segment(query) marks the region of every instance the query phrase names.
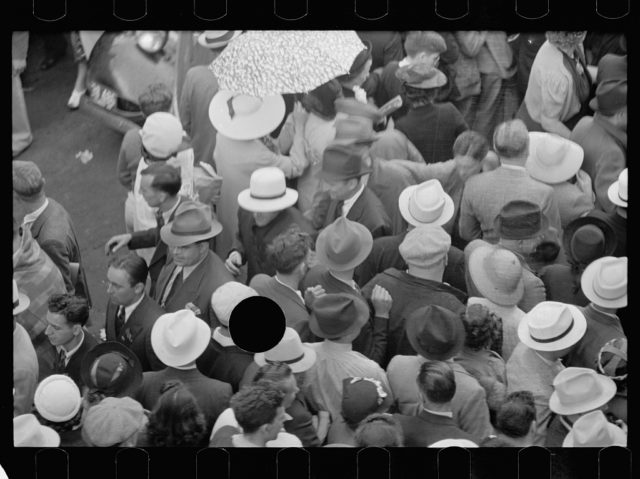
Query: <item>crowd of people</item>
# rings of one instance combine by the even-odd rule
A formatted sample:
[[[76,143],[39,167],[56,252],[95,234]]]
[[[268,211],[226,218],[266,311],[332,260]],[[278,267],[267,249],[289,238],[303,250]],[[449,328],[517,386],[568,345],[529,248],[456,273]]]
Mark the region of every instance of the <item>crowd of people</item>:
[[[35,162],[13,160],[14,442],[16,446],[386,447],[391,446],[448,447],[588,447],[627,446],[626,227],[628,180],[626,165],[627,85],[626,44],[621,36],[562,31],[508,35],[503,31],[415,32],[358,32],[364,46],[349,71],[307,92],[261,98],[221,89],[211,68],[197,64],[187,72],[175,112],[174,93],[164,84],[152,84],[139,98],[145,124],[125,134],[117,164],[118,179],[126,189],[124,232],[105,239],[105,291],[89,291],[74,222],[63,206],[47,194],[44,177]],[[284,313],[285,333],[276,346],[263,352],[249,352],[234,343],[231,314],[243,302],[259,296],[271,299]],[[215,59],[241,32],[206,31],[198,38]],[[104,327],[96,338],[87,329],[93,296],[108,295]],[[399,94],[403,105],[386,108]],[[261,322],[261,311],[255,310],[251,321]]]

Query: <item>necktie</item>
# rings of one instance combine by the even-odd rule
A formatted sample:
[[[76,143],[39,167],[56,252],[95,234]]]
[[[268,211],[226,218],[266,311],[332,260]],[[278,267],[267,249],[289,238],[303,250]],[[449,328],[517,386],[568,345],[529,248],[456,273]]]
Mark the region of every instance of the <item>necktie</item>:
[[[58,373],[63,373],[66,367],[66,355],[65,350],[61,348],[58,352],[58,353],[55,364],[55,371]]]
[[[165,224],[163,214],[161,210],[160,212],[159,208],[156,212],[155,216],[158,230]]]
[[[173,289],[177,289],[177,288],[182,282],[182,266],[176,266],[172,273],[172,275],[170,279],[167,283],[161,297],[160,307],[164,308],[167,301]],[[176,286],[176,288],[173,287]]]
[[[125,311],[123,306],[120,306],[116,315],[115,328],[116,338],[119,337],[121,331],[125,323]]]

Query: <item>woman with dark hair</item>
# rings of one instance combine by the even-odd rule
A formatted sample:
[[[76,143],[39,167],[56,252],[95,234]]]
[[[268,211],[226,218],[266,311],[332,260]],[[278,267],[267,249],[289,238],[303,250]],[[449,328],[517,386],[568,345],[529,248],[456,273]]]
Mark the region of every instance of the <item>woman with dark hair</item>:
[[[161,394],[155,407],[151,413],[145,430],[138,439],[137,445],[148,447],[193,447],[206,446],[208,442],[205,417],[193,396],[180,380],[172,380],[165,383],[161,390]]]
[[[481,445],[483,447],[525,447],[533,445],[533,440],[536,429],[536,411],[533,394],[529,391],[515,391],[507,396],[505,400],[499,407],[496,415],[495,426],[496,434],[488,437]]]
[[[371,50],[372,50],[371,42],[365,41],[366,48],[359,53],[354,60],[348,73],[335,78],[341,85],[343,96],[346,98],[354,98],[363,103],[374,103],[372,97],[377,89],[377,75],[372,76],[368,82],[371,67],[373,63]]]
[[[378,413],[370,415],[363,420],[355,431],[355,441],[357,447],[403,447],[403,432],[401,427],[393,415],[382,413]]]

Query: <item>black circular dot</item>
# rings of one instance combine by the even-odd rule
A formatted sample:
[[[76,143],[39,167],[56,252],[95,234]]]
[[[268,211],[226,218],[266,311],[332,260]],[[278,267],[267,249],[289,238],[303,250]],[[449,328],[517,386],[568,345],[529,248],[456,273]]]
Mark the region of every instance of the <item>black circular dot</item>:
[[[253,353],[264,352],[273,348],[280,342],[285,332],[286,324],[284,313],[277,303],[267,297],[255,296],[244,299],[232,311],[229,321],[229,329],[231,337],[235,345],[246,351]]]

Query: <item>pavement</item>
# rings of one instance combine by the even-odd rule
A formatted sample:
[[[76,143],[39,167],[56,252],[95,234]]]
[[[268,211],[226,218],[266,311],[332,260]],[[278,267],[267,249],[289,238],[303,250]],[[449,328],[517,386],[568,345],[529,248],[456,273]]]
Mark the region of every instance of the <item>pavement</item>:
[[[66,104],[75,82],[76,68],[69,46],[65,57],[49,70],[39,71],[39,65],[43,56],[41,39],[33,36],[28,56],[27,75],[33,85],[33,90],[24,92],[34,140],[30,147],[15,159],[33,161],[39,166],[46,180],[46,193],[64,206],[72,217],[81,250],[82,260],[87,276],[93,305],[88,328],[93,334],[103,327],[107,300],[105,283],[108,258],[104,254],[104,244],[112,235],[124,232],[124,203],[126,191],[117,180],[116,167],[122,135],[106,127],[97,119],[81,110],[70,111]]]

